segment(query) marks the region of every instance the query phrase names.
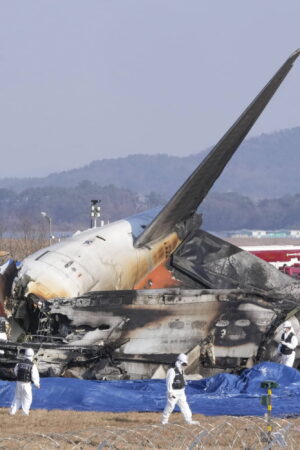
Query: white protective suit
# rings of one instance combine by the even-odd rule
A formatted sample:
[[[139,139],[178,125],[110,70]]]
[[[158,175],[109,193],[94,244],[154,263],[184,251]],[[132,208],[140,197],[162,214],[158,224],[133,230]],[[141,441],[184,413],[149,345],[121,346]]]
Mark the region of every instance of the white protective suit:
[[[0,325],[0,342],[7,342],[8,338],[7,339],[6,326],[6,322],[7,322],[5,318],[4,317],[0,317],[1,324]],[[4,350],[0,349],[0,355],[2,355],[4,354]]]
[[[31,371],[31,382],[25,382],[17,381],[16,384],[15,396],[11,405],[10,414],[13,415],[22,407],[22,411],[24,415],[29,415],[29,411],[31,406],[32,400],[32,384],[34,384],[36,388],[40,388],[40,379],[38,370],[36,365],[33,363]],[[17,377],[18,373],[18,365],[17,363],[14,369],[14,372]],[[25,360],[33,361],[33,356],[26,356]]]
[[[6,332],[0,332],[0,341],[6,342],[7,340],[7,336]]]
[[[0,341],[2,341],[6,342],[7,340],[7,336],[6,329],[7,321],[5,317],[1,316],[0,317]]]
[[[279,363],[287,366],[292,368],[295,360],[295,350],[298,345],[298,340],[296,336],[293,328],[291,324],[289,323],[287,324],[291,325],[287,328],[284,328],[283,333],[283,338],[280,342],[278,346],[277,353],[279,354],[280,358]],[[293,350],[291,354],[288,355],[281,353],[282,345],[284,345],[290,349]],[[290,338],[291,342],[286,342],[286,340],[289,336],[292,332],[293,334],[294,335]]]
[[[4,332],[0,332],[0,342],[3,341],[1,342],[6,342],[7,340],[7,334]],[[4,350],[0,349],[0,355],[4,355],[5,351],[4,353]]]
[[[173,389],[173,384],[176,373],[174,368],[170,368],[167,373],[166,381],[167,389],[167,402],[163,412],[162,420],[162,424],[165,425],[168,423],[169,417],[177,403],[184,417],[186,423],[191,424],[198,424],[200,423],[192,420],[192,413],[186,399],[185,388],[179,389]],[[184,376],[184,374],[181,360],[177,358],[175,365],[178,369],[180,373]]]

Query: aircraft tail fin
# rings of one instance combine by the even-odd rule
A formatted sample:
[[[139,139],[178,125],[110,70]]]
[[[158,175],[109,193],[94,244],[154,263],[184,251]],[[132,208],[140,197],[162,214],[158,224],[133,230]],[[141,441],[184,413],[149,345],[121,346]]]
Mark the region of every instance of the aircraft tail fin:
[[[230,159],[268,103],[292,67],[294,62],[300,54],[300,49],[297,49],[285,62],[232,126],[210,152],[156,217],[135,241],[135,247],[141,247],[150,243],[170,233],[174,228],[178,224],[189,219],[196,211],[198,207],[204,199],[216,180],[220,175]]]

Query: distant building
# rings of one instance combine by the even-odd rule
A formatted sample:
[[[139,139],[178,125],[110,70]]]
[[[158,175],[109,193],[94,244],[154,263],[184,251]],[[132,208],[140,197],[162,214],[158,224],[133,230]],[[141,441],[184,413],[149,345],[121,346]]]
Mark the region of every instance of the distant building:
[[[244,229],[242,230],[230,231],[219,233],[217,234],[221,237],[232,237],[237,238],[250,237],[259,239],[262,238],[300,238],[300,230],[288,230],[284,229],[280,230],[248,230]]]
[[[291,230],[290,232],[290,236],[294,238],[300,238],[300,230]]]
[[[263,230],[253,230],[251,236],[256,238],[260,238],[268,236],[267,235],[267,231]]]

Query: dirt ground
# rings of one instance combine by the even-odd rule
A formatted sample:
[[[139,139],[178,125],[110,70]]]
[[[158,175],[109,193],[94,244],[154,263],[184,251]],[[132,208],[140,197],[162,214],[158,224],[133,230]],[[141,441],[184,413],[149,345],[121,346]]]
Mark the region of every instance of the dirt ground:
[[[118,427],[131,426],[136,426],[140,424],[160,424],[161,414],[157,413],[138,413],[134,412],[130,413],[91,412],[64,411],[58,410],[46,411],[48,410],[31,410],[29,417],[23,416],[19,410],[15,416],[9,416],[9,408],[0,408],[0,436],[2,437],[17,433],[21,434],[42,433],[62,433],[81,430],[85,428],[112,426]],[[177,415],[177,422],[183,422],[179,414],[174,413],[174,420]]]
[[[199,425],[185,425],[181,413],[173,413],[170,418],[170,423],[166,426],[160,425],[161,413],[139,413],[135,412],[125,413],[88,412],[32,410],[28,418],[19,412],[14,416],[9,416],[7,408],[0,408],[0,448],[11,449],[40,448],[45,449],[56,448],[65,449],[114,448],[128,448],[132,449],[149,448],[208,448],[213,449],[266,448],[267,424],[266,419],[262,417],[206,416],[198,414],[193,415],[193,419],[199,421]],[[279,419],[273,418],[273,430],[281,433],[287,448],[299,449],[300,444],[300,418]],[[275,445],[271,448],[281,448]]]

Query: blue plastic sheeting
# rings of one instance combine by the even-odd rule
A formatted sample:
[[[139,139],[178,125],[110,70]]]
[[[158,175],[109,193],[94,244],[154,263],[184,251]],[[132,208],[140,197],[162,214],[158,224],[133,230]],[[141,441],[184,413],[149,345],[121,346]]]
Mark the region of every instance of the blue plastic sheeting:
[[[267,409],[260,404],[261,395],[266,394],[266,390],[260,387],[262,381],[271,380],[279,383],[279,388],[273,390],[272,402],[273,406],[272,415],[295,415],[300,414],[300,373],[295,369],[271,362],[265,362],[243,372],[240,376],[223,373],[215,376],[197,381],[190,381],[186,389],[187,398],[193,412],[208,415],[263,415]],[[126,412],[130,411],[151,412],[159,412],[164,409],[166,397],[166,388],[164,380],[101,381],[95,381],[61,378],[42,378],[40,391],[33,388],[33,409],[92,411]],[[8,407],[13,399],[15,382],[0,381],[0,407]]]

